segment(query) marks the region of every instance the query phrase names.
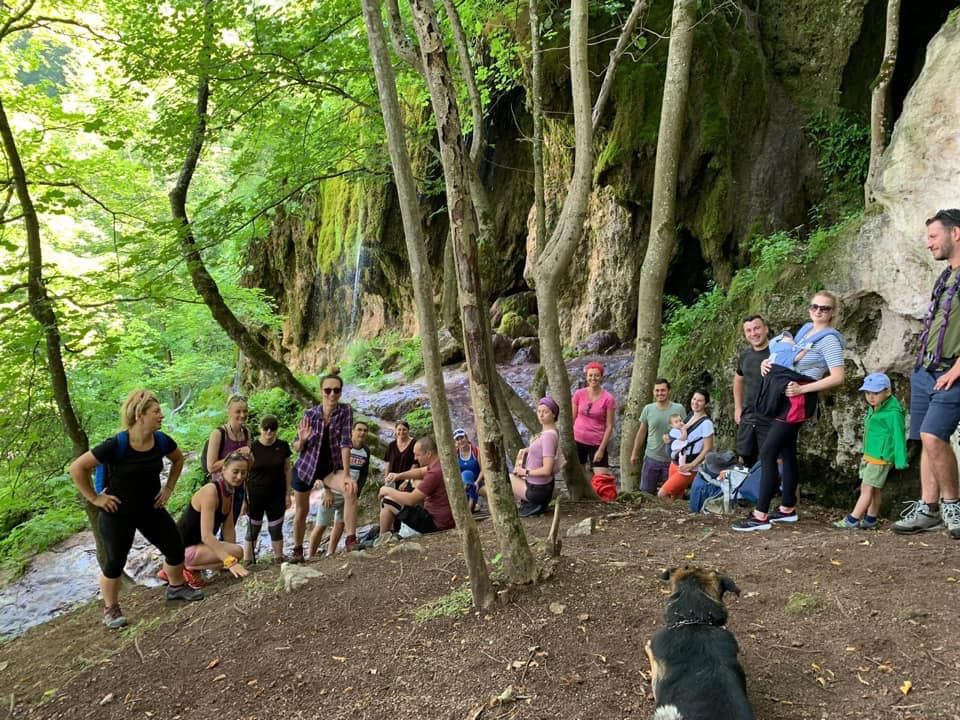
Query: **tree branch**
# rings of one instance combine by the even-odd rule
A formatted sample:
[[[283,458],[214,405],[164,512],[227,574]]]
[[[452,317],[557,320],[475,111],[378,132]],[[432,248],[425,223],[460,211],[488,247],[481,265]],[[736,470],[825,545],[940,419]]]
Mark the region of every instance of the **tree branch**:
[[[393,48],[398,57],[416,70],[419,74],[424,75],[424,69],[417,45],[404,33],[402,17],[397,0],[386,0],[387,5],[388,25]]]
[[[594,132],[596,132],[610,93],[618,65],[621,58],[633,41],[634,30],[642,14],[646,11],[648,0],[635,0],[631,12],[623,26],[614,50],[610,54],[610,59],[604,75],[600,91],[592,112],[592,125]]]
[[[453,32],[454,44],[457,50],[462,75],[466,85],[471,108],[473,129],[471,145],[469,156],[472,164],[477,167],[486,143],[484,127],[482,103],[470,54],[466,35],[457,9],[452,0],[442,0]]]

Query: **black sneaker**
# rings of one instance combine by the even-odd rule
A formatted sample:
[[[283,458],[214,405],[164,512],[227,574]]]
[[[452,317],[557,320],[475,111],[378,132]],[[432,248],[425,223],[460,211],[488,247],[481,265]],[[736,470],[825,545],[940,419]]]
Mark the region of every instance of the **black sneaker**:
[[[542,514],[547,510],[546,506],[530,503],[524,500],[519,511],[519,516],[524,518],[536,516]]]
[[[798,520],[798,515],[796,509],[788,512],[784,512],[777,508],[768,515],[769,522],[776,524],[796,523]]]
[[[760,520],[751,512],[747,517],[733,524],[732,529],[739,532],[746,532],[770,530],[772,526],[769,520]]]

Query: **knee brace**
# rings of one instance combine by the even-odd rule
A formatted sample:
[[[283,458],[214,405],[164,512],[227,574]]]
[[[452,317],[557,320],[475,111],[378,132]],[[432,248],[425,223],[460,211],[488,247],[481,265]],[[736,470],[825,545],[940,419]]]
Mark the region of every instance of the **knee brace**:
[[[272,541],[277,542],[283,540],[283,520],[282,518],[275,521],[268,523],[268,532]]]

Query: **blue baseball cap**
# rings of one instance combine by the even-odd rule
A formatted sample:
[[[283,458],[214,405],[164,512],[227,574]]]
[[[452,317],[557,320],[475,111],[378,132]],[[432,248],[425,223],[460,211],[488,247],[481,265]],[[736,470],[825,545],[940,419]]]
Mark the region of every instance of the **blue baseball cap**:
[[[865,377],[862,385],[858,391],[874,392],[875,393],[891,389],[891,382],[888,376],[883,373],[871,373]]]

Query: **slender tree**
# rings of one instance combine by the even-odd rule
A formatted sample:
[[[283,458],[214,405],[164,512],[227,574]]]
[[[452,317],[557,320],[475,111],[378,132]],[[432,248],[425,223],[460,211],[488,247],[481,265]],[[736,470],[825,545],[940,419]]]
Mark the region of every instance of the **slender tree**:
[[[696,15],[697,0],[674,0],[667,65],[660,119],[654,177],[650,230],[639,281],[637,333],[634,362],[627,406],[623,417],[620,456],[622,485],[627,491],[635,488],[636,475],[630,459],[635,434],[638,428],[640,410],[656,376],[661,348],[663,289],[670,261],[676,246],[676,221],[675,217],[677,178],[689,85],[693,40],[693,26]]]
[[[888,0],[886,15],[886,28],[884,52],[879,71],[874,83],[871,100],[871,141],[868,171],[865,183],[865,203],[870,204],[873,200],[873,188],[875,184],[880,160],[886,146],[889,122],[890,85],[897,61],[899,38],[900,0]]]
[[[446,190],[448,215],[458,282],[461,317],[473,407],[476,419],[481,458],[488,484],[491,512],[508,575],[512,580],[522,582],[533,580],[537,571],[520,522],[506,471],[499,411],[496,396],[499,389],[493,361],[488,312],[483,301],[477,256],[478,227],[470,187],[470,173],[467,154],[463,146],[460,117],[443,37],[438,25],[435,5],[432,0],[411,0],[414,27],[421,50],[421,59],[435,117]]]
[[[199,54],[197,91],[195,111],[195,125],[176,181],[169,194],[170,208],[178,229],[181,249],[195,290],[208,307],[214,318],[253,366],[259,370],[274,384],[282,388],[305,407],[319,403],[318,398],[292,375],[288,367],[271,356],[227,305],[216,282],[206,268],[187,213],[186,204],[188,191],[197,166],[206,135],[210,89],[211,59],[214,31],[211,6],[211,0],[203,0],[203,35]]]
[[[424,365],[444,480],[460,534],[475,606],[486,607],[493,601],[494,596],[477,528],[467,505],[455,456],[449,410],[445,392],[436,328],[436,315],[433,301],[431,272],[415,182],[405,139],[395,78],[388,52],[379,0],[362,0],[363,13],[368,35],[368,41],[379,93],[386,131],[388,148],[397,189],[413,285],[415,305],[421,331]]]

